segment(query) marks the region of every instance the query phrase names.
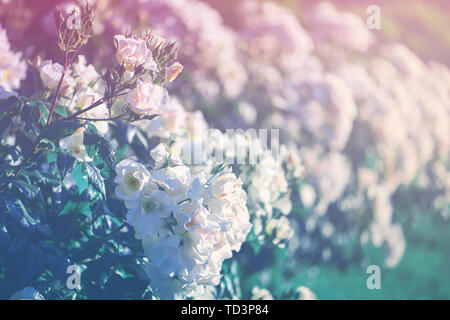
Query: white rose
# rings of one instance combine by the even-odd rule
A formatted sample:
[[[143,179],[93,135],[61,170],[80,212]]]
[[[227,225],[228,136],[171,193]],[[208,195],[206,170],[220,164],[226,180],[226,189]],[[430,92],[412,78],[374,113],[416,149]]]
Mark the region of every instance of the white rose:
[[[177,165],[175,166],[169,166],[163,169],[154,171],[151,173],[155,181],[171,196],[181,201],[185,199],[192,179],[190,173],[190,169],[183,165]]]
[[[174,277],[176,275],[180,272],[183,267],[183,264],[180,259],[180,239],[176,234],[171,236],[162,236],[156,244],[150,248],[144,248],[146,254],[150,257],[150,261],[145,268],[150,279],[150,283],[153,289],[163,298],[171,298],[175,292],[174,290],[181,289],[181,287]]]
[[[128,98],[128,102],[131,110],[138,114],[145,115],[149,115],[158,114],[162,113],[162,109],[166,104],[168,100],[168,94],[165,88],[146,81],[138,80],[137,87],[129,91]]]
[[[307,209],[311,208],[314,204],[316,200],[316,193],[314,189],[311,185],[307,184],[303,184],[300,188],[299,192],[302,203]]]
[[[74,112],[87,108],[102,97],[101,95],[90,87],[84,87],[79,89],[78,89],[73,99],[74,105],[70,106],[71,111]],[[84,113],[83,112],[83,117],[94,119],[105,119],[109,118],[109,111],[106,104],[104,103]],[[91,123],[96,127],[98,131],[105,135],[107,134],[109,128],[108,125],[108,121],[95,121]]]
[[[272,235],[275,231],[275,236],[273,240],[273,244],[283,247],[282,242],[291,239],[294,235],[294,230],[291,228],[289,220],[284,216],[283,216],[279,219],[271,219],[267,225],[266,228],[266,232],[270,235]]]
[[[145,131],[149,137],[156,136],[163,138],[170,138],[174,134],[181,134],[186,126],[186,112],[181,104],[177,99],[173,97],[169,97],[168,103],[165,107],[165,112],[160,116],[156,118],[151,121],[146,121],[144,120],[137,122],[137,125]]]
[[[84,144],[84,128],[79,128],[75,133],[70,136],[64,138],[60,140],[60,148],[68,152],[75,157],[78,161],[87,162],[92,161],[92,160],[87,153]]]
[[[210,182],[207,189],[210,197],[203,200],[213,214],[227,222],[228,225],[224,231],[228,242],[232,250],[239,251],[242,244],[245,240],[252,227],[251,223],[249,222],[250,218],[246,204],[247,196],[245,192],[242,188],[242,181],[235,176],[230,169],[226,169],[220,174],[213,178]]]
[[[21,80],[23,80],[26,76],[26,72],[27,66],[24,60],[22,60],[22,54],[11,51],[9,40],[5,29],[0,26],[0,86],[4,87],[5,91],[10,91],[19,89]]]
[[[99,74],[96,70],[94,66],[91,64],[87,65],[86,59],[84,55],[79,55],[78,60],[76,64],[73,64],[73,76],[76,77],[79,82],[84,85],[89,85],[97,81],[101,81],[102,80]]]
[[[117,35],[114,37],[117,51],[116,53],[116,57],[119,64],[123,64],[126,70],[134,72],[135,68],[140,65],[144,65],[144,68],[154,71],[157,71],[157,67],[156,63],[153,58],[152,52],[147,46],[146,40],[142,39],[127,38],[122,35]]]
[[[161,168],[166,162],[168,157],[168,154],[163,144],[161,143],[160,143],[150,151],[150,155],[155,162],[154,167],[157,169]]]
[[[169,218],[173,211],[174,213],[177,205],[170,196],[163,191],[159,190],[157,185],[151,181],[146,184],[139,200],[135,201],[126,201],[127,208],[130,209],[127,215],[127,222],[135,228],[135,234],[136,238],[141,239],[148,237],[154,237],[160,230],[163,226],[163,219]]]
[[[150,179],[150,174],[145,167],[141,164],[131,160],[125,159],[120,162],[116,167],[116,171],[117,175],[114,181],[118,184],[115,190],[117,197],[123,200],[138,200],[145,185]]]
[[[59,82],[63,72],[63,66],[58,63],[54,63],[50,60],[43,60],[39,68],[40,72],[40,76],[45,87],[55,91],[58,86]],[[67,90],[67,89],[75,86],[76,84],[73,78],[66,74],[60,87],[63,88],[63,91]]]
[[[195,294],[205,286],[216,286],[220,282],[223,261],[231,257],[233,252],[239,250],[252,226],[249,221],[250,217],[246,205],[246,195],[242,187],[242,182],[228,169],[217,175],[205,186],[207,175],[193,179],[189,168],[178,157],[168,153],[162,144],[154,148],[150,153],[155,160],[155,165],[148,175],[148,179],[142,182],[134,176],[138,169],[124,170],[138,164],[130,160],[119,163],[123,170],[118,170],[118,196],[124,198],[119,192],[126,179],[134,180],[132,184],[136,196],[125,199],[125,204],[128,209],[127,221],[135,230],[135,238],[141,239],[145,254],[150,261],[146,267],[153,292],[161,298],[171,298],[182,291],[184,297]]]

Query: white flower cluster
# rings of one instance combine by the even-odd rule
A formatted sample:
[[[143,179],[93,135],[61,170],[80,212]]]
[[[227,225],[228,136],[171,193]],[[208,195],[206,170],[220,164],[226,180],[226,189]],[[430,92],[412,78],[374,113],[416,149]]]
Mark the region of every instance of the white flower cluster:
[[[162,113],[168,99],[168,95],[167,90],[163,87],[154,83],[152,78],[148,75],[140,76],[135,89],[129,89],[126,98],[125,104],[134,112],[141,115],[152,115]],[[116,54],[117,62],[127,70],[127,77],[132,77],[138,66],[151,71],[158,72],[158,67],[153,57],[152,51],[145,38],[128,38],[122,35],[115,35]]]
[[[254,167],[248,168],[245,178],[249,201],[249,204],[254,214],[253,221],[255,234],[261,242],[266,238],[271,238],[274,245],[284,247],[286,241],[293,237],[294,232],[289,221],[286,216],[292,211],[292,204],[290,199],[291,191],[282,166],[281,165],[281,159],[275,159],[273,155],[269,152],[265,152],[258,162]]]
[[[21,58],[21,52],[13,52],[5,29],[3,29],[0,24],[0,88],[3,87],[0,91],[1,96],[4,96],[3,91],[11,91],[19,89],[20,85],[20,81],[26,77],[26,66],[25,62]]]
[[[367,50],[374,41],[374,37],[361,19],[357,16],[351,13],[341,12],[337,11],[331,3],[327,2],[322,2],[308,11],[305,17],[304,22],[309,31],[312,35],[315,45],[324,51],[332,43],[342,48],[361,51]]]
[[[237,8],[235,13],[239,22],[237,25],[237,33],[240,38],[242,49],[246,51],[250,59],[257,59],[259,65],[269,65],[277,67],[281,72],[280,76],[284,77],[293,72],[297,72],[303,68],[304,64],[313,48],[313,42],[309,36],[299,23],[297,18],[285,7],[274,2],[266,1],[245,0],[241,2]]]
[[[137,127],[141,128],[146,133],[149,138],[156,137],[173,140],[171,150],[177,154],[180,155],[182,147],[188,142],[192,141],[196,138],[202,137],[208,128],[208,125],[201,111],[188,112],[176,97],[170,96],[162,114],[151,121],[147,121],[143,120],[136,123]]]
[[[147,271],[152,289],[162,298],[169,298],[180,292],[188,294],[197,292],[206,286],[214,286],[219,284],[223,260],[231,257],[233,251],[239,251],[251,227],[250,218],[246,205],[246,194],[242,187],[242,182],[228,168],[218,173],[205,174],[197,178],[193,178],[188,167],[177,157],[167,152],[161,143],[150,152],[156,164],[150,169],[139,163],[128,159],[121,161],[116,167],[116,196],[124,200],[128,209],[127,222],[134,227],[136,238],[141,239],[146,254],[149,260]]]
[[[66,73],[62,82],[59,97],[57,103],[66,106],[69,112],[75,112],[83,109],[89,106],[104,96],[105,88],[105,84],[100,75],[93,65],[87,64],[85,56],[79,54],[78,59]],[[56,90],[63,72],[63,66],[59,63],[48,60],[43,60],[39,66],[40,76],[44,87],[48,89],[54,94]],[[108,117],[108,110],[105,103],[83,114],[83,117],[91,118],[95,119],[98,118],[102,119]],[[95,123],[98,130],[104,134],[107,132],[108,126],[107,122],[101,121]]]
[[[152,115],[165,113],[165,107],[168,100],[168,94],[165,88],[154,83],[152,77],[146,74],[139,77],[135,88],[126,90],[125,94],[120,96],[110,111],[104,103],[86,112],[83,116],[92,119],[104,119],[110,116],[117,116],[127,108],[140,115]],[[73,64],[64,77],[61,87],[59,102],[67,106],[70,111],[74,112],[86,108],[98,100],[104,97],[105,91],[105,84],[100,75],[93,66],[86,63],[86,58],[79,54],[77,63]],[[157,71],[157,65],[153,57],[151,49],[144,38],[128,38],[122,35],[115,35],[116,61],[126,69],[124,79],[132,79],[136,69],[139,65],[146,70]],[[44,86],[54,92],[58,86],[63,70],[63,66],[50,60],[45,60],[39,65],[40,75]],[[173,80],[182,69],[181,64],[176,63],[169,67],[169,81]],[[94,122],[100,132],[106,134],[108,127],[108,123],[104,121]]]
[[[369,239],[377,245],[387,247],[387,265],[394,266],[400,259],[406,245],[400,226],[392,223],[393,194],[407,189],[412,204],[433,208],[445,217],[450,217],[449,129],[450,125],[449,94],[450,72],[448,67],[436,62],[425,63],[408,48],[399,44],[383,46],[359,17],[350,13],[339,12],[331,3],[321,3],[301,12],[300,20],[286,7],[272,1],[245,0],[221,17],[214,7],[197,0],[130,0],[123,6],[129,15],[137,6],[141,11],[136,20],[143,24],[150,24],[157,33],[179,41],[184,49],[180,51],[189,76],[174,84],[178,99],[170,98],[162,109],[161,116],[138,126],[150,136],[171,140],[171,152],[181,155],[182,149],[199,144],[192,133],[196,130],[207,137],[203,141],[207,155],[219,134],[206,134],[208,128],[201,111],[185,112],[183,107],[189,110],[203,108],[206,118],[213,121],[215,127],[226,128],[245,126],[280,128],[290,151],[280,167],[272,166],[269,155],[257,167],[248,168],[242,178],[248,190],[250,211],[255,218],[255,230],[276,232],[262,223],[256,228],[258,218],[271,216],[266,212],[287,212],[294,198],[299,196],[302,206],[309,214],[304,221],[305,237],[320,233],[324,239],[340,246],[341,238],[351,230],[339,230],[330,217],[338,210],[343,212],[343,219],[349,219],[348,229],[362,230],[361,240]],[[136,112],[160,113],[159,106],[153,102],[153,92],[158,101],[166,100],[164,93],[148,83],[128,98]],[[130,68],[135,62],[152,61],[144,46],[137,41],[130,44],[117,58]],[[193,176],[218,164],[207,156],[201,166],[191,166]],[[120,28],[129,23],[115,14],[115,28]],[[420,192],[420,202],[412,192],[412,185],[428,192]],[[292,183],[301,177],[305,179],[297,191]],[[277,220],[285,215],[270,217]],[[300,158],[306,168],[303,172]]]

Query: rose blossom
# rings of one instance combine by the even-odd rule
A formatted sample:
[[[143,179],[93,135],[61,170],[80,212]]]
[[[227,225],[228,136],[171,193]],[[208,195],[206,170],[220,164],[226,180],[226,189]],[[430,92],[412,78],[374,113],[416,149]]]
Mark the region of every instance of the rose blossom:
[[[86,162],[92,161],[92,160],[87,153],[83,142],[84,140],[84,128],[82,127],[75,131],[75,133],[67,137],[60,140],[60,145],[61,149],[68,151],[72,155],[79,161]]]
[[[114,181],[118,184],[115,191],[118,198],[122,199],[126,201],[133,201],[139,199],[142,190],[150,178],[150,174],[145,167],[141,164],[131,160],[125,159],[120,162],[116,167],[116,171],[117,175]]]
[[[135,89],[129,91],[128,98],[130,109],[134,112],[138,114],[145,115],[149,115],[161,113],[162,109],[167,102],[168,98],[168,94],[166,89],[160,86],[154,84],[150,82],[145,82],[141,80],[138,80],[138,83]]]
[[[142,165],[131,160],[124,160],[115,168],[118,174],[116,194],[124,200],[121,189],[132,189],[129,193],[135,193],[133,199],[126,199],[125,204],[128,210],[127,221],[134,229],[136,238],[142,240],[143,249],[149,260],[146,269],[152,291],[160,298],[172,298],[175,294],[192,295],[209,286],[216,286],[220,283],[223,260],[232,257],[232,251],[239,251],[251,227],[249,214],[246,205],[246,195],[242,187],[242,182],[228,169],[212,177],[209,171],[203,172],[202,178],[192,178],[189,167],[174,155],[167,152],[162,143],[149,152],[155,163],[149,173]],[[144,168],[146,178],[135,176],[139,173],[138,166]]]
[[[40,72],[40,76],[45,87],[53,90],[57,88],[63,71],[63,66],[58,63],[54,63],[50,60],[43,60],[39,68]],[[66,75],[64,78],[61,87],[70,87],[75,86],[75,81],[70,76]]]
[[[114,37],[117,50],[116,57],[119,64],[123,64],[126,70],[134,72],[136,66],[143,65],[147,69],[154,71],[157,71],[157,67],[156,63],[153,58],[152,52],[147,46],[146,40],[142,39],[127,38],[122,35],[117,35]]]

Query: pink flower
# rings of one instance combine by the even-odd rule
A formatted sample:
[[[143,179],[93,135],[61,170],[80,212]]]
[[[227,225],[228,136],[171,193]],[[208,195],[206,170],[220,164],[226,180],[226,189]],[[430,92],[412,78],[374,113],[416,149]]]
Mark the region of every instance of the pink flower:
[[[129,93],[128,100],[130,108],[132,111],[138,114],[147,115],[158,114],[162,113],[162,109],[166,104],[168,99],[168,95],[167,90],[163,87],[154,84],[150,82],[145,82],[138,79],[138,83],[135,89],[131,90]]]
[[[114,38],[117,51],[116,53],[116,57],[119,64],[123,64],[126,70],[134,72],[135,68],[140,65],[144,65],[144,68],[154,71],[157,71],[157,67],[156,63],[153,58],[152,52],[147,46],[146,40],[142,39],[127,38],[122,35],[116,35]]]

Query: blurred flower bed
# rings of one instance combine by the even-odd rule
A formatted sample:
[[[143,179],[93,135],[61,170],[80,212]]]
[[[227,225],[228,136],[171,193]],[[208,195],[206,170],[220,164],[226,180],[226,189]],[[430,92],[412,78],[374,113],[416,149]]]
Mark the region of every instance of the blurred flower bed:
[[[450,266],[450,72],[447,3],[414,1],[411,7],[414,23],[399,14],[405,7],[404,2],[380,2],[382,30],[369,30],[366,26],[365,2],[258,1],[142,0],[90,1],[94,13],[89,29],[69,51],[66,39],[54,19],[56,1],[41,2],[12,0],[0,4],[0,130],[2,159],[0,165],[0,298],[10,298],[14,293],[38,295],[48,299],[75,298],[144,298],[367,299],[448,299],[450,292],[450,280],[445,275]],[[212,154],[235,143],[255,150],[259,157],[257,163],[224,165]],[[250,134],[252,129],[280,129],[280,145],[278,159]],[[73,264],[83,267],[81,289],[65,288],[66,267]],[[382,271],[382,290],[368,290],[366,267],[379,264]],[[184,161],[183,150],[206,149],[205,156],[194,164]],[[70,2],[58,2],[65,23]],[[226,133],[226,129],[242,129],[233,141]]]

